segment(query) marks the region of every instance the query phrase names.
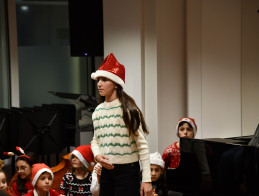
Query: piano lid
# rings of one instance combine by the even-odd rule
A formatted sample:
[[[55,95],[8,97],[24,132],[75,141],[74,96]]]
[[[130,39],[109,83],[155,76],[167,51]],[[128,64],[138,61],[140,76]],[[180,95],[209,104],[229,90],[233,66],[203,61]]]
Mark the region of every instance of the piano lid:
[[[63,99],[68,101],[69,102],[75,105],[77,109],[84,108],[86,108],[90,110],[91,111],[93,111],[98,104],[98,102],[96,98],[88,95],[82,94],[69,93],[61,92],[57,92],[49,91],[47,92]]]
[[[241,139],[225,138],[195,139],[182,138],[181,137],[180,142],[181,159],[179,167],[175,169],[166,169],[166,183],[170,190],[178,191],[192,195],[223,195],[227,196],[232,195],[259,195],[259,150],[257,147],[248,145],[248,142]]]

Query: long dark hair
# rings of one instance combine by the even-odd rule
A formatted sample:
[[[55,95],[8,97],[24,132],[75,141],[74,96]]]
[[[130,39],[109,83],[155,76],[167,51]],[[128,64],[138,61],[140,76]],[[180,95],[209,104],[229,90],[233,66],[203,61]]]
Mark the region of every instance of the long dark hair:
[[[27,193],[28,191],[28,190],[25,185],[28,180],[29,179],[21,179],[19,175],[17,175],[17,180],[16,178],[17,184],[17,188],[18,192],[23,193]],[[30,167],[31,168],[32,168],[33,162],[31,159],[26,156],[20,156],[16,159],[16,163],[20,160],[25,161]]]
[[[123,115],[123,119],[125,124],[129,131],[129,134],[133,133],[134,135],[138,135],[137,133],[137,129],[138,131],[140,124],[142,127],[142,129],[145,134],[147,134],[149,133],[145,120],[141,111],[136,104],[133,98],[123,91],[123,89],[120,85],[116,84],[117,86],[117,95],[122,105]],[[105,97],[104,96],[100,96],[100,102],[104,102],[105,101]]]

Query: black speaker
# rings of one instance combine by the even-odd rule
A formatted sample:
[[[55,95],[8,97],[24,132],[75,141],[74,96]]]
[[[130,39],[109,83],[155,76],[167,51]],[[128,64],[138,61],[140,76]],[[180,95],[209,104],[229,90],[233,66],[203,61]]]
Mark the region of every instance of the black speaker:
[[[103,46],[103,5],[102,0],[68,0],[69,12],[69,17],[70,39],[70,48],[71,56],[103,56],[104,51]]]

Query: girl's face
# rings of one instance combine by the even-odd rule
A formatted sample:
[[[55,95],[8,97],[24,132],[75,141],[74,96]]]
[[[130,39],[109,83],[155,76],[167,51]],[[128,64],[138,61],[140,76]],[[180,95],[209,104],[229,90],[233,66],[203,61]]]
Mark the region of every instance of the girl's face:
[[[159,178],[163,172],[163,170],[160,166],[153,164],[150,165],[151,171],[151,178],[152,182],[156,182]]]
[[[53,179],[50,173],[49,172],[45,172],[41,174],[37,181],[35,186],[36,190],[38,193],[41,192],[48,192],[51,187],[53,183]]]
[[[5,174],[2,172],[0,172],[0,190],[7,190],[7,183]]]
[[[180,138],[184,137],[189,138],[193,138],[194,136],[193,128],[188,125],[188,123],[184,123],[183,125],[179,127],[178,132]]]
[[[107,99],[108,97],[108,99],[112,98],[116,99],[117,97],[117,90],[116,90],[117,88],[116,83],[115,83],[109,79],[104,77],[98,77],[98,81],[97,85],[99,92],[100,95],[105,97]]]
[[[26,161],[22,160],[18,160],[16,163],[16,170],[21,179],[29,179],[31,177],[32,169],[28,163]]]
[[[82,168],[83,166],[82,162],[73,154],[71,158],[71,164],[73,168]]]

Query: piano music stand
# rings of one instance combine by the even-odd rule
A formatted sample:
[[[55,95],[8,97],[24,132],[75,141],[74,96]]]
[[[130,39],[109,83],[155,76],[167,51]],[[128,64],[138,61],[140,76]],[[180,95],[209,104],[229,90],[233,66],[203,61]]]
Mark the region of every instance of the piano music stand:
[[[33,152],[42,156],[42,160],[44,160],[44,154],[57,153],[61,151],[65,146],[62,135],[60,113],[57,111],[53,111],[41,109],[25,108],[12,108],[11,110],[18,112],[19,116],[16,123],[19,124],[18,141],[17,145],[21,147],[26,151]]]
[[[48,92],[63,99],[75,105],[77,109],[76,114],[76,126],[75,141],[75,145],[76,147],[80,145],[89,145],[91,140],[92,140],[94,129],[93,131],[92,118],[92,113],[98,104],[98,100],[94,97],[82,94],[67,93],[61,92],[54,92],[50,91]]]

